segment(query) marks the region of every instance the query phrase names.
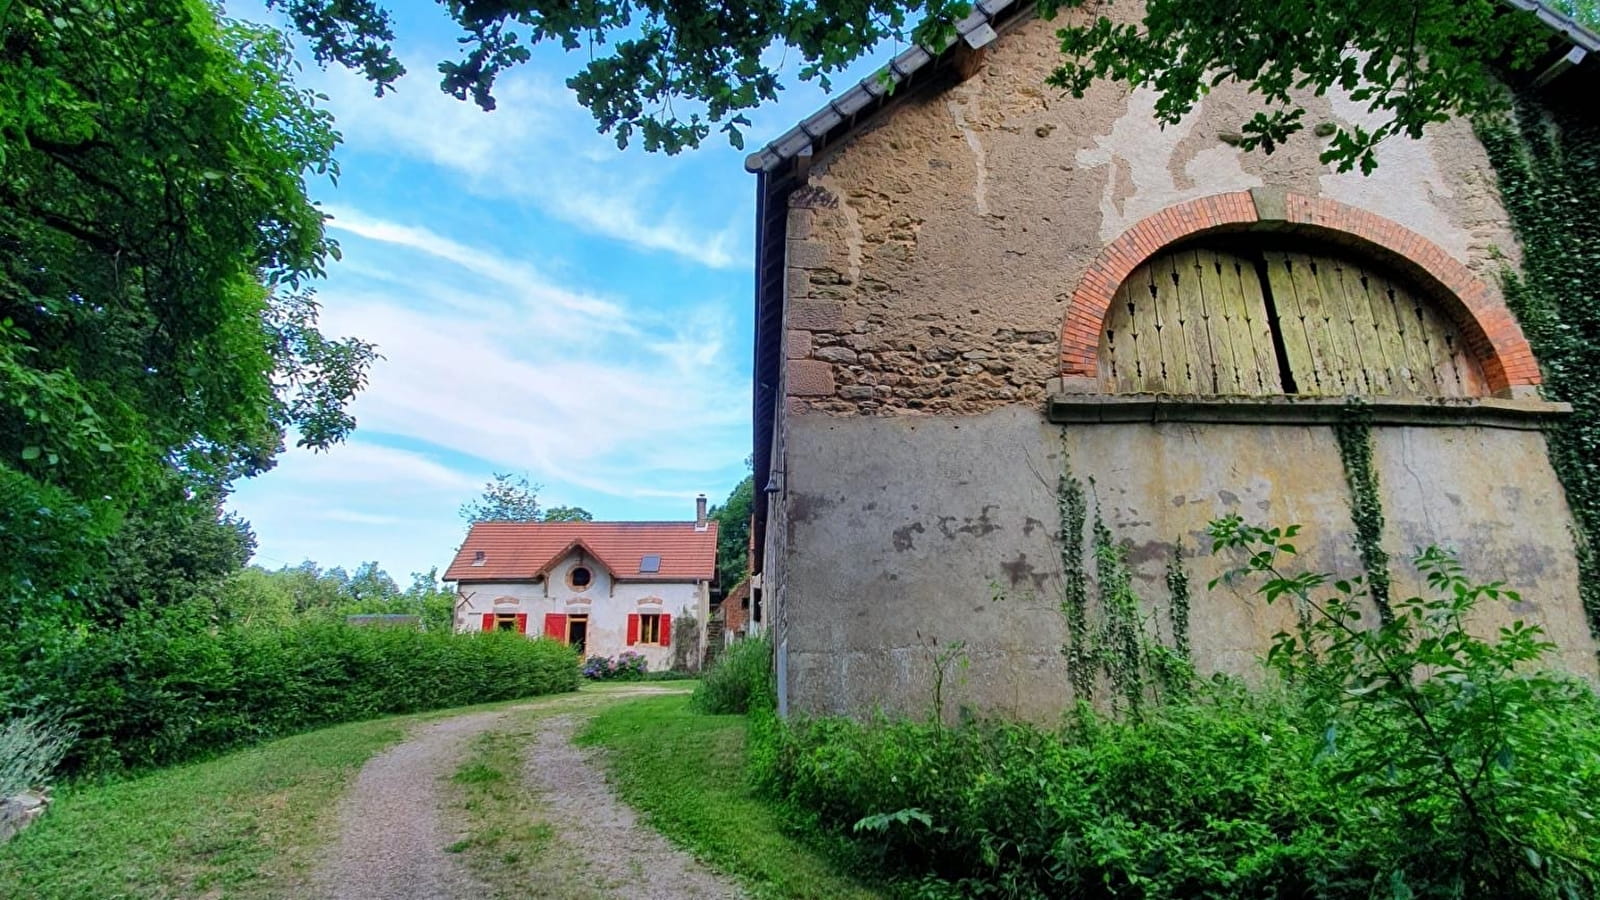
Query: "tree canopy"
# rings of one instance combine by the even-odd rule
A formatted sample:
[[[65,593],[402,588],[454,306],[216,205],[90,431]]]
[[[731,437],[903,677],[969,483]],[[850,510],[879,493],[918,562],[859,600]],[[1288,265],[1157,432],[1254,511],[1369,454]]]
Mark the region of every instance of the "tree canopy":
[[[1059,33],[1066,59],[1050,83],[1076,94],[1098,77],[1153,87],[1163,94],[1157,115],[1175,122],[1213,85],[1234,78],[1254,85],[1264,108],[1243,127],[1247,145],[1271,150],[1301,128],[1303,111],[1290,92],[1344,89],[1384,119],[1380,125],[1341,130],[1325,155],[1329,162],[1371,169],[1374,145],[1390,134],[1412,135],[1445,118],[1505,108],[1490,70],[1528,64],[1545,34],[1532,15],[1498,0],[1149,0],[1142,24],[1119,24],[1097,13],[1097,0],[1040,0],[1041,13],[1053,17],[1063,8],[1090,8]],[[972,5],[964,0],[625,0],[573,4],[551,0],[474,0],[442,4],[460,30],[461,56],[438,63],[444,91],[493,110],[496,77],[531,58],[530,47],[548,41],[587,56],[566,83],[621,148],[638,136],[646,149],[673,152],[698,145],[716,128],[742,148],[745,111],[775,99],[786,78],[822,82],[886,42],[944,48]],[[382,94],[406,69],[393,53],[390,17],[380,0],[268,0],[309,37],[318,59],[361,69]],[[1600,20],[1597,0],[1557,0],[1553,5],[1593,23]]]
[[[106,571],[107,540],[121,529],[120,548],[159,549],[181,569],[208,572],[248,551],[247,531],[218,517],[218,504],[230,481],[267,470],[290,432],[303,447],[324,448],[343,438],[354,425],[345,405],[362,386],[375,348],[358,340],[330,340],[316,329],[317,306],[308,287],[337,249],[324,235],[322,214],[307,197],[307,177],[337,174],[331,154],[338,140],[328,113],[290,80],[295,64],[285,37],[271,28],[223,19],[204,0],[15,0],[0,8],[0,549],[27,547],[21,557],[0,552],[0,592],[9,597],[83,592],[89,576]],[[179,535],[192,534],[191,504],[219,530],[199,543],[217,551],[207,562],[178,561]],[[165,575],[148,571],[123,587],[142,598],[159,593]]]
[[[573,506],[562,506],[542,509],[537,496],[543,486],[531,483],[526,477],[503,473],[495,473],[480,496],[461,506],[460,515],[470,524],[488,522],[593,521],[593,516],[587,510]]]
[[[709,518],[719,523],[718,533],[717,566],[721,588],[725,593],[732,590],[748,573],[750,528],[753,502],[753,475],[746,475],[733,489],[724,503],[714,507],[708,513]]]

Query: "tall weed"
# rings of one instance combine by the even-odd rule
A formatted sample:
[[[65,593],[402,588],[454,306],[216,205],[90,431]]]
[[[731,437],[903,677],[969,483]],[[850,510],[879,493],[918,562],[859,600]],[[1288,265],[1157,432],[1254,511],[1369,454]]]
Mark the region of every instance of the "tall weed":
[[[772,644],[769,638],[762,636],[737,642],[727,649],[705,673],[692,698],[692,706],[698,711],[715,714],[742,714],[759,709],[771,709],[775,704],[775,686],[773,676]]]

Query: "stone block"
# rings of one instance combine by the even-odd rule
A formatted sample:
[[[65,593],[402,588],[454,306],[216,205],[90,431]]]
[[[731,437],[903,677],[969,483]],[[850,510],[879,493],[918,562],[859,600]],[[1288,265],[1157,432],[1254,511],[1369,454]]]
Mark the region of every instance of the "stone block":
[[[804,240],[810,237],[815,217],[814,210],[803,208],[791,208],[788,213],[787,232],[788,239],[792,241]]]
[[[813,354],[815,358],[836,363],[853,363],[857,361],[857,353],[849,348],[841,346],[834,346],[816,350]]]
[[[808,296],[811,289],[811,281],[805,269],[789,268],[786,273],[786,296],[791,300],[800,299]]]
[[[793,360],[788,363],[787,378],[787,392],[789,396],[800,397],[832,396],[836,390],[832,367],[829,363],[816,360]]]
[[[805,359],[810,355],[813,343],[811,333],[803,330],[791,329],[786,334],[786,358],[791,359]]]
[[[820,269],[829,267],[831,259],[831,250],[828,244],[819,241],[799,240],[790,240],[787,245],[787,262],[790,267],[806,269]]]
[[[815,300],[795,301],[790,304],[788,324],[790,328],[812,331],[842,331],[845,326],[843,311],[843,304],[837,301]]]

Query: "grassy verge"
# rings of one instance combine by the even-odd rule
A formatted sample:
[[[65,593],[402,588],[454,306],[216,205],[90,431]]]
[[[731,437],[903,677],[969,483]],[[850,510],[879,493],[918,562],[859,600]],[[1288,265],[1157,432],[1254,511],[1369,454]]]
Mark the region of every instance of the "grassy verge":
[[[455,709],[348,724],[283,739],[209,761],[172,768],[108,785],[84,782],[62,788],[47,816],[0,849],[0,897],[37,898],[224,896],[234,898],[305,896],[309,877],[337,828],[337,800],[368,758],[401,740],[411,724],[465,712]]]
[[[736,877],[757,896],[779,898],[868,898],[881,896],[840,873],[812,848],[784,832],[778,814],[750,792],[744,773],[745,718],[738,716],[712,716],[690,712],[687,695],[629,700],[606,707],[578,734],[578,743],[605,748],[607,769],[623,799],[642,812],[651,825],[713,866]]]

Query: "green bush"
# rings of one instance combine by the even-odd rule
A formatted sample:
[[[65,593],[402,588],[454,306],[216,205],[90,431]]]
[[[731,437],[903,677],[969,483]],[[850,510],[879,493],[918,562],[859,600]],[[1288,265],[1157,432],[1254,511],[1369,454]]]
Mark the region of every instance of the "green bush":
[[[288,628],[228,629],[218,633],[170,622],[143,621],[114,630],[86,631],[25,662],[0,699],[0,710],[53,712],[78,735],[65,760],[65,769],[81,774],[166,765],[307,729],[372,717],[574,690],[578,681],[578,656],[561,643],[498,633],[463,635],[402,629],[356,628],[340,624],[311,624]]]
[[[1360,581],[1281,573],[1294,531],[1265,530],[1227,519],[1214,525],[1215,552],[1239,552],[1269,600],[1294,600],[1305,613],[1300,628],[1281,637],[1268,660],[1279,681],[1258,689],[1219,679],[1130,712],[1122,721],[1080,705],[1058,729],[977,721],[951,728],[935,722],[820,720],[785,724],[767,715],[752,720],[751,757],[759,785],[789,812],[796,827],[820,834],[861,866],[889,875],[924,896],[1165,898],[1236,897],[1574,898],[1596,896],[1600,883],[1600,825],[1590,807],[1600,792],[1600,703],[1586,684],[1531,668],[1549,648],[1536,629],[1517,622],[1492,639],[1475,638],[1464,626],[1479,601],[1516,597],[1499,585],[1470,585],[1448,555],[1428,550],[1418,558],[1435,596],[1397,602],[1391,622],[1355,625],[1364,591]]]
[[[743,714],[755,709],[771,708],[775,702],[775,687],[773,678],[772,646],[769,639],[764,637],[741,640],[729,647],[703,675],[701,683],[694,692],[691,703],[695,710],[712,714]]]

